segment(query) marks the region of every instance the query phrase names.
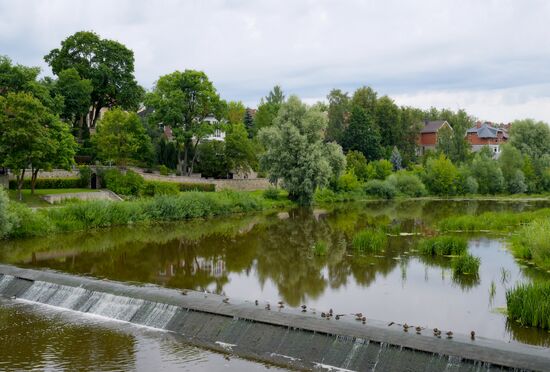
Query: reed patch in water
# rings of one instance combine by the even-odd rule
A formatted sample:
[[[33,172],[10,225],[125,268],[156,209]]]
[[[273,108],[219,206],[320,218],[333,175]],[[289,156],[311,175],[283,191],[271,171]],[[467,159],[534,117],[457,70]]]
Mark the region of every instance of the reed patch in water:
[[[506,292],[507,312],[509,318],[523,325],[537,327],[545,329],[550,329],[550,281],[536,282],[528,284],[521,284]]]
[[[446,255],[460,255],[464,254],[467,250],[468,245],[466,239],[462,237],[452,236],[440,236],[431,238],[427,239],[424,239],[419,242],[418,249],[419,252],[424,255],[439,255],[437,256]]]
[[[383,231],[376,229],[366,229],[357,233],[354,237],[352,243],[353,248],[357,251],[363,253],[376,253],[381,251],[385,249],[388,243],[388,239],[386,235]]]

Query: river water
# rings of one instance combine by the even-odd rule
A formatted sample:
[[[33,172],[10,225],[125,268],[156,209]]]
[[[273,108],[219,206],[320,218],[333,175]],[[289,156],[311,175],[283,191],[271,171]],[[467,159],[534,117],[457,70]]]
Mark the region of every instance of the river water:
[[[446,329],[468,334],[473,330],[481,337],[550,347],[550,333],[509,323],[504,313],[506,290],[523,281],[548,280],[550,275],[515,260],[507,248],[507,235],[487,234],[468,235],[470,253],[482,259],[478,277],[452,277],[449,258],[429,259],[416,254],[417,234],[433,235],[435,223],[442,218],[457,214],[477,214],[487,211],[520,211],[548,207],[544,202],[483,202],[415,201],[402,202],[341,204],[325,209],[299,209],[143,227],[117,228],[91,232],[5,242],[0,254],[0,261],[22,267],[55,269],[64,272],[122,281],[212,292],[245,300],[275,303],[282,301],[292,308],[304,304],[319,311],[333,310],[350,318],[352,313],[361,312],[369,318]],[[16,334],[23,334],[33,342],[21,342],[1,351],[0,362],[15,369],[79,369],[84,368],[114,370],[148,370],[151,362],[167,370],[255,370],[266,369],[263,365],[238,359],[226,360],[222,355],[188,346],[169,335],[128,325],[115,324],[78,315],[58,315],[56,311],[4,299],[0,307],[0,338],[14,339]],[[353,235],[362,228],[380,226],[390,232],[389,247],[380,255],[362,255],[355,253],[351,246]],[[329,247],[326,256],[314,256],[312,246],[321,240]],[[96,352],[79,353],[82,348]]]

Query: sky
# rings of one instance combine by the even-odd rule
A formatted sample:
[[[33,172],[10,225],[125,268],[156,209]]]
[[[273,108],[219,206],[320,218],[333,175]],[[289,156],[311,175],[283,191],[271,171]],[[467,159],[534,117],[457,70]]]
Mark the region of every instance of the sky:
[[[0,53],[21,64],[42,67],[44,76],[52,74],[42,57],[69,35],[82,30],[92,30],[102,37],[119,41],[135,52],[135,79],[148,90],[160,76],[177,70],[194,69],[205,71],[225,100],[240,100],[252,108],[278,83],[287,95],[296,94],[309,103],[325,99],[331,89],[338,88],[351,93],[360,86],[368,85],[383,95],[389,95],[397,104],[426,108],[433,106],[440,108],[465,109],[480,120],[507,122],[523,118],[550,121],[550,1],[542,0],[333,0],[304,1],[296,0],[263,1],[259,0],[108,0],[0,0]]]

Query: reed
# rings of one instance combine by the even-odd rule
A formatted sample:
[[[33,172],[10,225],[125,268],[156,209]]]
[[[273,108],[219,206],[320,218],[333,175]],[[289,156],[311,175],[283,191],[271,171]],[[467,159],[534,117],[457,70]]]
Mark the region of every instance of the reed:
[[[536,282],[528,284],[520,284],[506,292],[507,312],[509,318],[525,326],[531,326],[546,329],[550,329],[550,281]]]
[[[352,244],[353,248],[357,251],[363,253],[375,253],[383,251],[387,247],[388,239],[386,235],[383,231],[376,229],[365,229],[356,234],[353,239]]]
[[[454,236],[439,236],[434,238],[424,239],[419,242],[418,249],[421,254],[426,255],[436,255],[440,256],[445,255],[460,255],[464,254],[467,250],[467,241],[465,238]]]
[[[328,251],[328,246],[326,242],[321,240],[316,242],[315,243],[312,248],[313,254],[315,256],[322,257],[326,255]]]
[[[442,231],[468,231],[466,232],[490,230],[491,231],[511,231],[517,229],[517,227],[531,222],[537,219],[550,218],[550,208],[545,208],[534,211],[530,211],[517,213],[511,212],[488,212],[477,215],[469,215],[453,216],[442,219],[437,225],[438,229]]]
[[[511,250],[516,257],[532,261],[537,266],[546,270],[550,270],[550,220],[546,219],[541,220],[536,220],[530,223],[519,230],[517,235],[512,238]]]
[[[468,275],[477,276],[479,271],[480,261],[479,257],[476,257],[469,254],[463,254],[452,259],[451,264],[452,269],[454,275]]]

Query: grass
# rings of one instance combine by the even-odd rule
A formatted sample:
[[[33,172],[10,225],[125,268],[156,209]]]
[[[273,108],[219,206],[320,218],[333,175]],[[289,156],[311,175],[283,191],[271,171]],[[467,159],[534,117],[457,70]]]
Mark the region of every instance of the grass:
[[[516,257],[523,259],[529,260],[537,266],[545,270],[550,270],[550,220],[546,219],[541,220],[536,220],[523,227],[519,230],[517,235],[512,238],[511,250]]]
[[[439,256],[448,255],[460,255],[464,254],[467,250],[468,245],[467,240],[461,237],[451,236],[439,236],[434,238],[424,239],[419,242],[418,249],[421,254],[426,255],[435,255]]]
[[[363,253],[376,253],[380,252],[386,248],[388,241],[388,239],[386,235],[383,231],[375,229],[365,229],[356,234],[353,239],[352,244],[353,248],[357,251]]]
[[[507,312],[509,318],[525,326],[531,326],[546,329],[550,329],[550,282],[536,282],[529,284],[521,284],[506,292]]]
[[[550,218],[550,208],[545,208],[534,211],[516,213],[512,212],[488,212],[478,215],[467,215],[447,217],[441,220],[437,225],[438,229],[442,231],[465,231],[469,232],[478,231],[497,231],[502,232],[515,230],[519,226],[529,223],[537,219],[546,218]]]
[[[249,192],[241,192],[224,191],[216,193],[198,192],[185,192],[178,195],[162,196],[131,201],[117,202],[103,200],[85,201],[79,203],[67,204],[57,208],[44,208],[33,210],[20,203],[10,203],[9,209],[15,222],[13,227],[8,234],[10,238],[34,236],[41,236],[53,233],[85,230],[105,227],[131,225],[139,223],[174,221],[264,210],[288,205],[288,201],[280,201],[268,200]]]
[[[75,188],[71,189],[36,189],[34,195],[31,195],[31,190],[27,189],[22,190],[23,200],[20,202],[30,207],[47,207],[52,205],[48,203],[41,198],[42,196],[50,194],[63,194],[67,193],[88,192],[97,192],[98,190],[87,189],[81,188]],[[17,190],[9,190],[8,194],[11,200],[19,202]]]
[[[451,265],[454,275],[470,275],[477,276],[478,274],[480,263],[480,258],[476,257],[469,254],[464,254],[452,258]]]
[[[324,241],[318,241],[313,245],[312,249],[314,257],[315,256],[322,257],[326,255],[328,250],[328,246],[326,242]]]

